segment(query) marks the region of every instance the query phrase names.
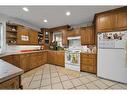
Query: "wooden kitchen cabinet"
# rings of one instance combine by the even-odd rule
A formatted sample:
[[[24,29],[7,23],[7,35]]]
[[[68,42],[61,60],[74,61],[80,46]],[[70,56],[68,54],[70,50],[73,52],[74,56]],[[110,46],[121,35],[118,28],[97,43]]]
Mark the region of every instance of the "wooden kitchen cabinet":
[[[28,45],[30,43],[29,32],[28,28],[22,26],[18,26],[18,28],[17,32],[18,30],[17,35],[17,44],[26,45]]]
[[[20,68],[20,56],[18,54],[14,54],[16,55],[13,55],[13,65],[15,65],[15,66]]]
[[[79,33],[80,29],[74,29],[76,30],[68,31],[67,32],[67,36],[70,37],[80,36],[80,31]]]
[[[55,64],[55,56],[56,52],[54,51],[48,51],[48,59],[47,60],[49,64]]]
[[[9,63],[14,65],[13,60],[13,55],[6,55],[8,56],[1,57],[1,59]]]
[[[0,89],[5,89],[3,90],[7,89],[11,89],[9,90],[15,89],[19,89],[21,85],[20,82],[20,77],[18,76],[16,77],[15,77],[2,83],[0,83]]]
[[[45,52],[42,52],[42,65],[47,63],[47,51],[43,51]]]
[[[123,8],[113,9],[115,10],[110,10],[105,12],[99,13],[95,15],[96,20],[95,24],[96,28],[96,32],[110,32],[114,31],[123,30],[127,29],[127,7],[121,7]]]
[[[30,69],[34,69],[33,68],[37,67],[38,64],[37,53],[31,53],[30,56],[30,65],[31,63]]]
[[[30,44],[35,45],[39,44],[38,43],[38,32],[31,29],[30,30],[29,32]]]
[[[55,59],[55,64],[60,66],[64,66],[65,62],[64,56],[64,52],[58,52],[60,51],[56,52]]]
[[[63,30],[62,33],[62,45],[67,46],[68,46],[67,34],[67,30]]]
[[[80,29],[81,39],[81,43],[82,45],[86,45],[95,44],[94,41],[95,37],[94,39],[95,34],[94,36],[94,30],[93,26],[87,26],[89,27],[84,27]]]
[[[113,25],[114,21],[113,14],[111,13],[104,13],[106,14],[101,14],[97,16],[96,24],[96,28],[98,32],[108,32],[113,30]]]
[[[49,64],[59,65],[60,66],[64,66],[64,52],[56,51],[48,51],[48,60],[47,60]]]
[[[115,14],[114,13],[115,18],[114,27],[116,30],[127,29],[127,11],[122,11],[124,12],[119,12]]]
[[[25,72],[29,70],[30,70],[30,64],[31,66],[30,61],[30,55],[28,54],[21,54],[20,57],[20,68],[24,70]]]
[[[84,71],[92,73],[96,73],[96,54],[89,54],[81,53],[81,57],[80,55],[81,59],[81,70]]]

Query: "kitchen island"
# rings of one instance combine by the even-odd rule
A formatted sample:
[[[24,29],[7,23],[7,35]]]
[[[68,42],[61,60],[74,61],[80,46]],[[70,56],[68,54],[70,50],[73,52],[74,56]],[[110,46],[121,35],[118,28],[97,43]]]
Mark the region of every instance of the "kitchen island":
[[[21,69],[15,66],[10,64],[7,62],[0,59],[0,89],[18,89],[22,88],[21,83],[21,79],[20,75],[24,73],[25,72]]]

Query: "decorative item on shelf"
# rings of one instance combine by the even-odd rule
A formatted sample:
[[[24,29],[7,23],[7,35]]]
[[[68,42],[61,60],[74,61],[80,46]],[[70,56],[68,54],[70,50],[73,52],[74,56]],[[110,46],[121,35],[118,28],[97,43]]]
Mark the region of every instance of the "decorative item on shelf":
[[[7,44],[12,45],[16,44],[17,36],[17,29],[18,25],[13,23],[7,23],[6,26],[6,36]]]

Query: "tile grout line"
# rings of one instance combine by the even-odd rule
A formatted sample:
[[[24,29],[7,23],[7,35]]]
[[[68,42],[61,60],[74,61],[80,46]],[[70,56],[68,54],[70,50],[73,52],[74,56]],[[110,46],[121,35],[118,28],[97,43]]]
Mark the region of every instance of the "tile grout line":
[[[34,77],[36,72],[34,72],[34,75],[33,73],[32,78],[28,86],[28,89]]]
[[[118,84],[116,83],[110,86],[105,83],[101,80],[99,79],[101,82],[108,86],[106,89],[107,89],[113,86],[114,85]],[[112,81],[111,80],[111,82],[112,82]]]
[[[51,89],[54,89],[52,87],[52,83],[51,72],[51,65],[49,63],[49,67],[50,75],[50,81]]]
[[[64,90],[64,87],[61,80],[60,76],[58,72],[58,69],[57,72],[60,80],[60,82]],[[56,69],[57,69],[57,68],[56,67]]]
[[[76,78],[75,77],[71,79],[70,79],[68,74],[64,74],[68,77],[68,80],[66,80],[62,81],[60,77],[60,75],[57,69],[57,66],[56,65],[52,65],[55,66],[56,72],[56,73],[59,75],[52,78],[59,77],[61,85],[62,85],[62,86],[64,90],[64,87],[62,83],[62,82],[69,81],[72,83],[73,87],[72,88],[68,88],[68,89],[72,89],[80,86],[84,86],[88,89],[89,89],[86,85],[86,84],[93,83],[93,85],[95,85],[98,89],[102,89],[101,88],[97,86],[94,82],[97,81],[99,81],[105,85],[109,87],[105,88],[106,89],[111,88],[113,86],[118,85],[122,88],[120,89],[124,89],[125,88],[120,85],[121,83],[120,84],[116,83],[110,86],[105,83],[101,80],[99,80],[101,79],[97,77],[97,79],[92,81],[88,78],[87,77],[85,78],[91,81],[87,83],[83,83],[80,79],[79,80],[77,76]],[[52,84],[53,86],[52,82],[51,78],[52,80],[51,74],[52,76],[51,69],[51,65],[49,64],[48,63],[49,69],[50,78],[49,76],[50,82],[49,86],[50,85],[51,85],[51,89],[53,89]],[[28,84],[28,89],[31,89],[29,88],[33,80],[33,78],[37,75],[35,75],[37,71],[36,69],[35,72],[33,72],[31,77],[32,77]],[[78,79],[82,84],[77,86],[74,85],[72,81],[73,79]],[[44,87],[44,86],[41,86],[42,81],[43,77],[44,69],[41,68],[42,72],[40,81],[40,85],[39,88]],[[83,76],[78,77],[80,78],[86,76],[93,76],[91,75],[85,75]],[[34,71],[35,70],[33,70],[32,70],[29,72]],[[42,66],[46,65],[44,64],[45,65],[40,65]],[[30,88],[33,89],[35,88]],[[47,77],[46,79],[48,79]],[[58,81],[57,83],[59,83]],[[46,86],[48,85],[44,85]]]
[[[40,84],[39,90],[41,88],[41,84],[42,82],[44,69],[42,68],[41,67],[42,71],[42,74]],[[43,64],[42,66],[44,66]]]

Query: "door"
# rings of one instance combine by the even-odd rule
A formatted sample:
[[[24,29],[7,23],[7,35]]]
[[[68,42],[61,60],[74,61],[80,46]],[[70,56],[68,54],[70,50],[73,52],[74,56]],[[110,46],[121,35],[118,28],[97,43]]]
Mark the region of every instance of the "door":
[[[100,49],[98,50],[97,65],[98,63],[97,68],[97,76],[108,79],[124,83],[127,83],[127,62],[126,64],[127,60],[127,55],[124,49]]]

